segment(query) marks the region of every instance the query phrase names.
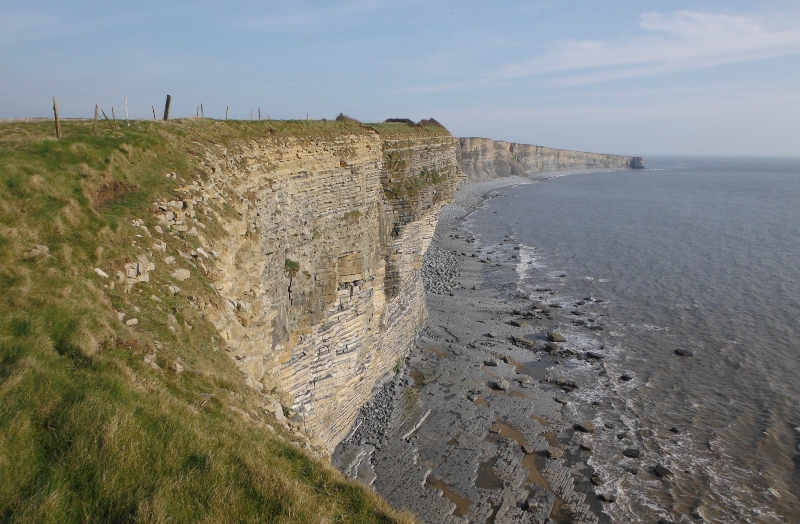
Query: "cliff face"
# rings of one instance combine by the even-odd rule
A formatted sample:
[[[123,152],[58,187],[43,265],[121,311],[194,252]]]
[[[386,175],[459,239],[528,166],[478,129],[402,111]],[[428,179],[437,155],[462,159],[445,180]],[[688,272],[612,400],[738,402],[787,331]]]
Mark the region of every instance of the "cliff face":
[[[218,221],[227,231],[214,246],[214,264],[208,273],[218,293],[226,299],[224,308],[210,308],[208,314],[249,384],[257,389],[277,394],[295,414],[295,421],[332,448],[341,439],[375,386],[407,352],[425,316],[424,291],[420,272],[423,255],[430,243],[440,210],[452,196],[461,175],[456,160],[457,141],[442,129],[419,129],[399,124],[368,128],[352,128],[348,134],[316,137],[268,137],[232,147],[208,147],[204,164],[211,174],[201,196],[187,200],[185,213],[191,213],[194,204],[232,206],[236,213],[218,213]]]
[[[590,169],[615,168],[643,168],[642,158],[554,149],[540,146],[511,143],[482,138],[459,138],[458,161],[468,180],[473,182],[508,176],[527,176],[538,173]]]

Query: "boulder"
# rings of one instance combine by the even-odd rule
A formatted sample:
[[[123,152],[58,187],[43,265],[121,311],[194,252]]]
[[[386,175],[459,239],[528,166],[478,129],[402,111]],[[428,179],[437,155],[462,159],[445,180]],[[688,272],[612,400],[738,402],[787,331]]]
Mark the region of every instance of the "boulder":
[[[180,281],[184,281],[190,278],[191,275],[189,270],[181,268],[173,272],[171,276],[175,279]]]
[[[687,357],[692,357],[694,356],[693,352],[683,348],[681,348],[673,350],[678,356]]]
[[[550,331],[548,331],[547,334],[547,339],[551,342],[566,342],[566,341],[565,337],[558,333]]]
[[[508,391],[508,390],[510,386],[509,381],[503,378],[498,378],[494,383],[494,389],[502,391]]]
[[[657,477],[663,478],[671,476],[672,474],[671,470],[659,463],[657,463],[654,468],[654,472]]]
[[[574,429],[579,432],[590,433],[594,432],[595,427],[593,423],[589,421],[574,424]]]
[[[628,448],[623,451],[623,455],[626,457],[631,458],[639,458],[640,456],[640,450],[635,448]]]
[[[559,448],[554,447],[550,446],[546,451],[547,457],[551,459],[557,459],[563,457],[563,450]]]

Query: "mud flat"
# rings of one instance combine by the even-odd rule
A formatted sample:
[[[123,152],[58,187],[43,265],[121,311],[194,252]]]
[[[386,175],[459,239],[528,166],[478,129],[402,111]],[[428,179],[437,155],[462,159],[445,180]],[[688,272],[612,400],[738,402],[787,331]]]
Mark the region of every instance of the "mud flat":
[[[546,289],[537,297],[527,297],[517,290],[519,250],[512,236],[495,246],[485,246],[469,232],[468,216],[499,188],[532,181],[528,178],[509,177],[462,187],[454,203],[445,208],[424,265],[429,320],[417,339],[416,348],[362,410],[348,437],[335,449],[334,464],[351,477],[371,486],[395,507],[413,512],[423,521],[433,523],[478,523],[610,522],[601,507],[615,498],[590,482],[594,474],[586,463],[591,455],[592,424],[580,419],[569,396],[577,385],[558,376],[562,358],[580,358],[597,363],[603,355],[565,354],[558,328],[567,324],[570,304],[549,304]]]

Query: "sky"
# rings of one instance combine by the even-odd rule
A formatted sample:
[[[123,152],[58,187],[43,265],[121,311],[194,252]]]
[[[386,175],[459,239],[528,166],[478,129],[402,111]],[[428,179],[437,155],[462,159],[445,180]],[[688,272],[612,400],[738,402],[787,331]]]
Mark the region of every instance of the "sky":
[[[206,117],[224,119],[227,106],[231,118],[248,119],[252,113],[279,119],[334,118],[340,113],[371,123],[389,118],[436,118],[456,136],[475,136],[568,149],[624,154],[757,155],[800,156],[800,3],[796,0],[661,0],[450,1],[446,0],[245,1],[170,1],[0,0],[0,119],[49,116],[56,95],[61,117],[92,117],[95,104],[121,118],[126,108],[131,118],[152,118],[152,106],[160,116],[167,93],[172,96],[172,117],[194,117],[201,102]]]

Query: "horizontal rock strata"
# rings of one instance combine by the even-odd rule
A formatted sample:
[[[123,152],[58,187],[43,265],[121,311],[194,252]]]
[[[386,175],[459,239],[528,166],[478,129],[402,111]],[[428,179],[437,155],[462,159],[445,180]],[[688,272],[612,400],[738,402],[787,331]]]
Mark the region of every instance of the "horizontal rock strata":
[[[227,305],[207,312],[251,387],[278,395],[296,422],[331,448],[342,438],[376,386],[408,351],[425,316],[425,299],[420,268],[443,205],[449,201],[461,176],[455,157],[457,141],[443,129],[431,131],[398,124],[376,128],[350,126],[347,131],[312,137],[266,137],[248,143],[208,147],[204,163],[212,181],[185,199],[181,214],[193,214],[197,208],[214,215],[227,232],[213,249],[215,256],[208,275]],[[165,224],[174,219],[174,209],[165,205]]]
[[[459,138],[458,162],[470,182],[483,181],[501,177],[514,176],[528,176],[540,173],[611,168],[643,168],[643,161],[641,157],[632,157],[556,149],[534,145],[519,144],[482,138]]]

